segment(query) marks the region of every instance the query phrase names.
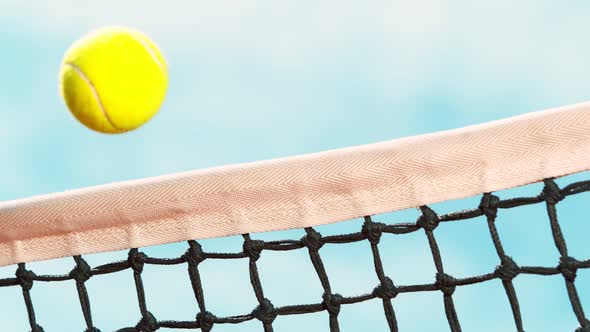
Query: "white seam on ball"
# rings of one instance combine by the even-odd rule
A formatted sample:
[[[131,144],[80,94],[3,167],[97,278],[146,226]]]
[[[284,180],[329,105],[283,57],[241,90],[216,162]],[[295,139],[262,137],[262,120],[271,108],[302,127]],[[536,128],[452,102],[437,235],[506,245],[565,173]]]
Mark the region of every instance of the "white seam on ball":
[[[158,65],[161,69],[163,71],[165,71],[165,66],[159,59],[154,49],[151,48],[149,44],[140,38],[130,34],[130,37],[138,42],[142,45],[144,49],[146,49],[152,58]]]
[[[90,88],[96,100],[101,111],[105,117],[105,118],[110,125],[117,130],[121,130],[121,128],[119,128],[115,125],[111,119],[103,106],[100,98],[94,85],[93,84],[80,68],[73,64],[68,62],[64,64],[67,65],[73,68],[88,85]]]

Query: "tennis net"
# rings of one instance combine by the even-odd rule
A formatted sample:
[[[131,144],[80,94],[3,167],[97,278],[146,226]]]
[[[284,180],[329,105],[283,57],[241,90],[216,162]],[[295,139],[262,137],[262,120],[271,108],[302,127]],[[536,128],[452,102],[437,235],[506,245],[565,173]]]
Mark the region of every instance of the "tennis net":
[[[35,289],[47,283],[74,282],[87,331],[102,331],[93,321],[92,296],[86,288],[86,282],[124,271],[132,272],[138,306],[136,326],[122,327],[117,331],[155,331],[161,329],[197,329],[210,332],[220,325],[259,321],[264,331],[272,331],[276,317],[326,312],[326,331],[341,331],[339,314],[342,307],[369,301],[381,301],[384,318],[390,331],[400,331],[395,307],[397,297],[412,293],[441,292],[443,307],[427,310],[443,310],[448,324],[439,330],[462,331],[461,322],[452,296],[457,288],[500,280],[517,331],[525,331],[518,293],[512,281],[522,275],[562,276],[573,315],[579,324],[575,332],[590,332],[590,326],[576,284],[577,271],[590,269],[590,257],[574,257],[569,253],[557,213],[560,202],[590,191],[590,179],[559,185],[556,178],[590,170],[590,105],[581,104],[458,130],[331,152],[111,185],[3,203],[0,207],[0,255],[3,266],[16,263],[14,277],[0,279],[0,288],[20,287],[31,331],[42,332],[43,322],[38,321],[35,309]],[[267,251],[283,252],[306,250],[323,290],[316,302],[275,306],[265,293],[257,262]],[[453,277],[445,268],[435,233],[441,223],[460,223],[478,218],[484,219],[499,262],[486,273],[464,277]],[[544,205],[547,219],[538,221],[538,227],[549,227],[560,260],[553,266],[519,265],[505,249],[497,225],[505,210],[518,209],[529,205]],[[241,315],[223,316],[207,310],[206,284],[200,273],[201,263],[223,260],[247,260],[249,269],[249,279],[258,305]],[[322,258],[322,247],[343,246],[356,242],[365,243],[370,247],[377,282],[367,294],[340,294],[333,291],[330,276]],[[145,266],[159,266],[163,269],[174,264],[186,268],[185,280],[163,280],[167,283],[185,282],[195,299],[194,319],[184,320],[158,316],[148,305],[142,274]],[[386,271],[383,263],[392,253],[380,251],[381,239],[415,232],[424,232],[436,272],[429,283],[397,284],[395,271]],[[58,275],[35,274],[28,262],[72,256],[72,268],[69,273]],[[214,252],[204,250],[198,240],[237,234],[244,237],[240,251]],[[149,256],[140,247],[186,240],[186,251],[181,255],[165,258]],[[357,218],[364,220],[355,232],[323,236],[315,226]],[[433,204],[474,195],[479,197],[479,203],[470,209],[438,214]],[[84,254],[125,249],[129,250],[126,259],[91,267],[84,258]],[[305,235],[300,238],[266,241],[251,237],[251,233],[301,228]],[[418,219],[400,223],[387,223],[381,219],[381,213],[417,207],[420,213]],[[542,182],[542,190],[535,195],[501,198],[495,191]]]

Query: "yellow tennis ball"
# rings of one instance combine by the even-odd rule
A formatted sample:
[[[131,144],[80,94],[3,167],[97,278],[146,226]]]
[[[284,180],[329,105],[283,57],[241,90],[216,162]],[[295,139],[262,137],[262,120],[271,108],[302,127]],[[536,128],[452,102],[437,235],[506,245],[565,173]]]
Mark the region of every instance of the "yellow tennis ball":
[[[121,133],[136,129],[151,119],[159,110],[166,94],[168,82],[167,65],[158,47],[145,35],[138,31],[123,27],[105,27],[90,33],[74,43],[67,51],[63,59],[60,75],[60,91],[68,108],[77,120],[90,129],[104,133]]]

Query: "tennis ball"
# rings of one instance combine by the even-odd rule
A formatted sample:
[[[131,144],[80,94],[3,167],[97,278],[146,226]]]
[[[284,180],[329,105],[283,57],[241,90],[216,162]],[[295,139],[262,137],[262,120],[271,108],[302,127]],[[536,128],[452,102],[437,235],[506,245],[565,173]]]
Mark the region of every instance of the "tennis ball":
[[[112,134],[128,132],[141,126],[152,118],[159,110],[166,94],[168,82],[167,65],[158,47],[145,35],[138,31],[123,27],[106,27],[91,32],[71,45],[64,55],[60,73],[60,92],[69,110],[76,119],[88,128],[99,132]]]

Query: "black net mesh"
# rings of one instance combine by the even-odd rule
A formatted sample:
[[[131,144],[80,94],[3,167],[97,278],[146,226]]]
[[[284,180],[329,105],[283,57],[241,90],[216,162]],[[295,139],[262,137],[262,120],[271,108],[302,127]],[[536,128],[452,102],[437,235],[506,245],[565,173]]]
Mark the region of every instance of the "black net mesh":
[[[21,287],[32,332],[43,331],[42,322],[38,322],[35,315],[34,289],[39,283],[75,280],[83,317],[87,327],[85,331],[101,331],[93,322],[91,303],[85,284],[90,278],[95,278],[125,270],[132,270],[139,305],[137,324],[131,327],[123,327],[117,331],[131,331],[151,332],[161,328],[178,329],[199,329],[205,332],[212,331],[217,324],[238,324],[252,320],[259,320],[265,332],[273,331],[273,322],[277,316],[296,315],[326,311],[329,318],[326,324],[332,332],[339,331],[339,313],[342,306],[376,299],[382,302],[384,317],[391,331],[399,331],[394,304],[399,293],[440,291],[444,301],[444,309],[450,330],[454,332],[461,331],[461,324],[454,305],[453,294],[457,287],[486,282],[497,279],[502,282],[513,317],[515,330],[524,331],[518,297],[512,280],[522,273],[543,276],[562,275],[564,280],[572,311],[579,323],[576,332],[590,332],[590,322],[584,312],[575,283],[577,270],[590,268],[590,259],[580,261],[570,256],[561,230],[556,211],[558,203],[569,196],[590,191],[590,181],[574,182],[560,189],[552,179],[544,180],[544,189],[537,196],[512,198],[503,200],[491,193],[484,194],[478,207],[468,210],[440,215],[428,206],[420,207],[421,215],[415,222],[409,223],[386,224],[375,221],[373,217],[367,216],[359,232],[332,236],[323,236],[312,228],[306,228],[304,238],[292,240],[272,241],[253,240],[249,234],[243,234],[243,251],[225,253],[205,252],[197,241],[188,241],[188,248],[182,256],[167,259],[150,257],[138,249],[130,249],[127,260],[92,267],[80,256],[73,257],[74,266],[70,273],[65,275],[37,275],[23,263],[17,265],[15,277],[0,280],[0,287]],[[560,255],[559,262],[554,266],[519,266],[505,250],[495,224],[499,209],[510,209],[532,204],[545,204],[554,243]],[[275,307],[270,299],[266,298],[257,267],[257,261],[263,251],[288,251],[306,249],[323,288],[323,302]],[[435,233],[437,226],[444,222],[456,222],[484,216],[500,263],[488,273],[465,278],[455,278],[445,272]],[[249,261],[250,282],[259,305],[251,311],[237,316],[221,317],[208,310],[198,266],[205,260],[234,260],[245,259]],[[146,265],[184,265],[198,306],[193,310],[196,314],[192,321],[160,320],[156,313],[152,313],[147,303],[141,274]],[[366,240],[371,247],[375,272],[379,281],[371,293],[357,296],[334,293],[320,253],[324,245],[339,245]],[[388,256],[380,254],[379,245],[381,237],[414,232],[423,231],[426,235],[437,272],[432,283],[422,284],[396,285],[395,276],[386,274],[382,262]]]

